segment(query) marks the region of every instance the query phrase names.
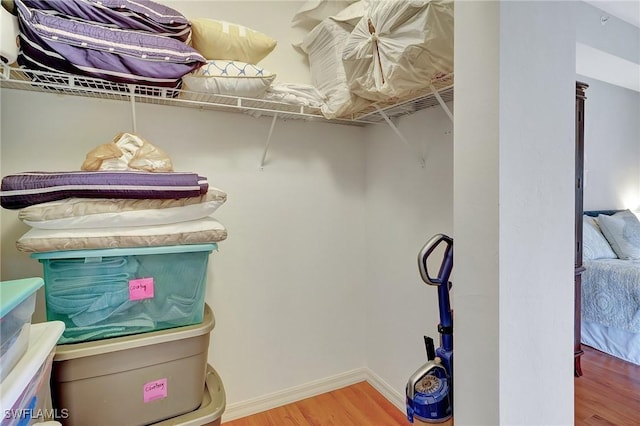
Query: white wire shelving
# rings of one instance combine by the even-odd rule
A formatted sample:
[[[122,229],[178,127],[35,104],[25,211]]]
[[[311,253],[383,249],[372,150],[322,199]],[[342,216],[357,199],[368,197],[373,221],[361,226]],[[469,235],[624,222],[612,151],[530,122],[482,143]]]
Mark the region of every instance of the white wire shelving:
[[[397,118],[440,105],[453,122],[453,115],[446,104],[453,100],[453,74],[444,75],[429,82],[408,99],[390,99],[385,102],[378,102],[370,105],[365,109],[349,116],[336,119],[326,119],[319,108],[261,99],[199,93],[185,90],[113,82],[100,79],[61,73],[39,71],[22,68],[13,68],[1,63],[0,88],[12,89],[129,102],[131,107],[133,133],[136,132],[136,104],[140,103],[173,106],[215,111],[238,112],[255,116],[267,116],[272,118],[260,164],[260,169],[264,166],[277,119],[306,120],[360,126],[382,123],[386,123],[407,146],[412,147],[395,123]]]
[[[440,104],[453,100],[453,74],[434,80],[410,99],[401,100],[391,99],[386,102],[372,104],[364,110],[350,116],[337,119],[326,119],[319,108],[261,99],[199,93],[185,90],[119,83],[88,77],[59,73],[38,71],[21,68],[13,68],[2,64],[2,73],[0,77],[0,87],[4,88],[94,98],[194,108],[205,110],[239,112],[257,116],[276,116],[280,119],[294,119],[312,121],[320,121],[363,126],[378,123]]]

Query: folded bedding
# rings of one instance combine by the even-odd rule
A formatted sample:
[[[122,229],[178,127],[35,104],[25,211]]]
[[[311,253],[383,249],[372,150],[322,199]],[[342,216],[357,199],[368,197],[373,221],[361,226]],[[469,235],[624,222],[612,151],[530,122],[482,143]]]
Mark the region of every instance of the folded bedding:
[[[31,205],[74,197],[87,198],[166,199],[197,197],[207,193],[208,189],[207,179],[194,173],[177,172],[167,173],[156,173],[137,171],[109,171],[85,172],[71,171],[69,172],[28,172],[5,176],[2,180],[0,188],[0,206],[9,209],[20,209]]]
[[[177,199],[94,199],[71,198],[29,206],[19,211],[18,218],[31,227],[45,229],[106,228],[117,226],[121,227],[159,225],[168,224],[199,219],[210,215],[226,201],[226,193],[216,188],[209,187],[207,194],[201,196]]]
[[[182,41],[161,35],[134,30],[108,27],[97,23],[73,19],[68,16],[41,10],[28,8],[24,1],[16,0],[20,33],[20,51],[17,62],[21,65],[34,70],[61,72],[98,78],[115,82],[174,88],[180,87],[181,77],[202,65],[206,61],[202,55]]]
[[[16,244],[18,250],[25,252],[47,252],[54,251],[114,248],[153,247],[212,243],[225,240],[227,236],[227,229],[214,218],[209,216],[201,219],[164,225],[99,228],[91,229],[43,229],[33,228],[20,237]]]
[[[167,6],[148,0],[83,0],[79,1],[41,0],[25,0],[21,2],[32,9],[41,10],[51,14],[65,15],[80,20],[98,23],[107,27],[133,30],[151,33],[174,38],[184,42],[188,41],[191,31],[191,26],[189,20],[179,12]]]

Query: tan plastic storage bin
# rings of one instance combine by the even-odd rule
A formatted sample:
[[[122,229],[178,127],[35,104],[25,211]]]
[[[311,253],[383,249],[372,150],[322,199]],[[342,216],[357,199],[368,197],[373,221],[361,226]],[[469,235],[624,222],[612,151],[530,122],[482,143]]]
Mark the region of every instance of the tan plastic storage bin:
[[[54,359],[51,385],[54,408],[67,410],[68,418],[59,420],[65,426],[130,426],[147,425],[194,411],[201,405],[204,391],[210,333],[214,326],[214,318],[211,309],[205,304],[204,320],[201,324],[142,334],[68,345],[58,345]]]
[[[157,423],[151,426],[220,426],[221,422],[221,417],[226,406],[226,396],[222,382],[216,371],[209,365],[207,372],[205,389],[200,407],[195,411]]]

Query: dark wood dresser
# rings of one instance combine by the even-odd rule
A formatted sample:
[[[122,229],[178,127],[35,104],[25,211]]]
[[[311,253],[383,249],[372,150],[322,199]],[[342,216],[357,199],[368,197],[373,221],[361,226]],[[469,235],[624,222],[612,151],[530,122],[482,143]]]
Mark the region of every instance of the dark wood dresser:
[[[574,318],[574,372],[575,376],[582,376],[581,363],[581,356],[583,352],[581,348],[581,276],[584,269],[583,265],[582,246],[582,227],[583,205],[584,161],[584,130],[585,92],[588,85],[580,82],[576,82],[575,123],[575,263],[575,272],[574,287],[575,295]]]

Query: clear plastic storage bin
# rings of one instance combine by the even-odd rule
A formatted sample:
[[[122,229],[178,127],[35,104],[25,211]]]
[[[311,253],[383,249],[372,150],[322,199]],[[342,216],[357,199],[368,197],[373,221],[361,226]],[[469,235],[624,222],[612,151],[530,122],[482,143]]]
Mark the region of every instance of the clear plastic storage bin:
[[[16,280],[0,282],[0,382],[6,377],[24,354],[28,346],[32,316],[35,310],[36,298],[36,292],[43,284],[43,280],[39,278],[27,278]]]
[[[47,319],[64,321],[66,327],[59,344],[83,342],[160,330],[200,323],[203,317],[207,270],[209,254],[217,248],[216,244],[174,246],[66,251],[35,253],[31,256],[43,263],[44,273]]]

